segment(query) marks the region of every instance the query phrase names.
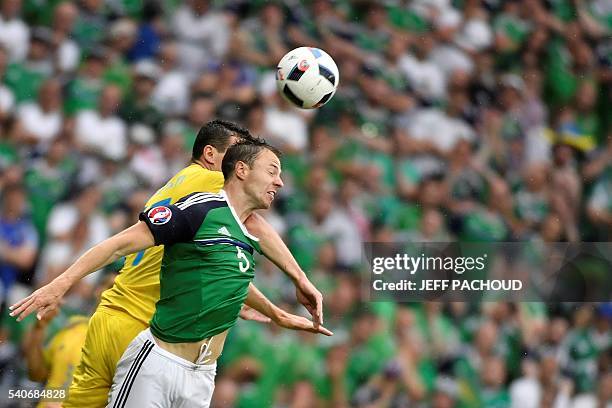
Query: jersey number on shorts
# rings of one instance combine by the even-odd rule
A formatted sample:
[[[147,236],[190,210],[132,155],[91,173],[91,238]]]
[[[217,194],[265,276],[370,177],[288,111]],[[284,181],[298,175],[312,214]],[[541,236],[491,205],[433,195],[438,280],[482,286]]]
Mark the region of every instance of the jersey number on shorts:
[[[237,257],[239,260],[239,268],[242,273],[249,271],[250,263],[248,259],[240,247],[236,246],[237,252]]]

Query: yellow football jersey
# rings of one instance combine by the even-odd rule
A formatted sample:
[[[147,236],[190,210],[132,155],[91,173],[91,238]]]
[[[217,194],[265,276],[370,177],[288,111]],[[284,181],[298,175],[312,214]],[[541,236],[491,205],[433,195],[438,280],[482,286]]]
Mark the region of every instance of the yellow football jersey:
[[[81,353],[81,349],[84,343],[88,326],[88,318],[84,316],[74,316],[69,319],[67,326],[63,328],[56,334],[53,337],[43,352],[44,359],[49,371],[45,388],[54,390],[63,389],[67,390],[72,380],[73,371],[80,361]],[[44,406],[42,400],[39,406]]]
[[[123,311],[148,326],[155,309],[155,305],[159,298],[159,278],[164,246],[156,246],[126,257],[125,264],[116,279],[112,288],[105,291],[102,295],[99,307]],[[146,204],[147,209],[155,206],[174,203],[184,196],[196,192],[205,192],[218,193],[223,186],[224,180],[221,172],[208,170],[197,164],[192,164],[179,172],[152,196]]]

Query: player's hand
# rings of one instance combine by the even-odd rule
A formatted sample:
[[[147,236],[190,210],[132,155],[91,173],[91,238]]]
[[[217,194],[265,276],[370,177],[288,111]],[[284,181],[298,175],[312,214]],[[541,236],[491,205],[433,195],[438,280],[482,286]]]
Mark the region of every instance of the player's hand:
[[[41,319],[37,321],[35,327],[42,329],[46,328],[51,321],[58,315],[60,311],[59,307],[56,308],[48,310],[48,312],[44,314]]]
[[[238,316],[244,320],[249,320],[263,323],[267,323],[271,322],[271,319],[254,309],[244,304]]]
[[[323,334],[327,336],[332,336],[333,332],[330,331],[321,325],[315,326],[314,322],[304,317],[295,315],[285,312],[279,318],[275,320],[275,323],[284,328],[295,330],[301,330],[310,332],[314,333]]]
[[[9,310],[11,310],[10,316],[17,316],[17,322],[22,320],[33,312],[37,310],[37,319],[40,320],[45,317],[46,314],[58,308],[62,298],[67,289],[63,289],[60,284],[54,281],[37,290],[30,295],[10,306]]]
[[[296,286],[296,295],[297,299],[308,311],[311,315],[316,328],[323,324],[323,298],[321,292],[305,277],[297,281]]]

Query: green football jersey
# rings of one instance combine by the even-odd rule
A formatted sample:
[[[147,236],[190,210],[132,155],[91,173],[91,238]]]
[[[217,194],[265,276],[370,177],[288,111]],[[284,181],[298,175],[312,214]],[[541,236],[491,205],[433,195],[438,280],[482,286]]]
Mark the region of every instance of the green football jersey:
[[[150,324],[151,332],[161,340],[172,343],[187,342],[196,342],[223,332],[234,325],[248,293],[248,287],[254,276],[254,251],[261,252],[257,238],[249,234],[222,190],[220,194],[196,193],[184,197],[175,204],[157,206],[140,214],[140,219],[145,222],[154,236],[156,245],[165,245],[160,276],[160,297]]]

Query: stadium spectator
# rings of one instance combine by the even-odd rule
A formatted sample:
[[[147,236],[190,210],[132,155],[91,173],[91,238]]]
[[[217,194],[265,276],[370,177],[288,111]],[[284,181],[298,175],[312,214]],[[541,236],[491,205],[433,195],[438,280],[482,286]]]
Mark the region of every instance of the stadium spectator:
[[[187,151],[191,151],[198,131],[202,123],[212,120],[215,110],[214,100],[212,99],[212,95],[195,95],[191,101],[190,109],[187,116],[187,120],[182,130],[182,134],[184,141],[184,149]]]
[[[32,219],[41,239],[41,244],[44,244],[46,237],[46,228],[49,215],[54,206],[65,198],[69,191],[77,169],[77,162],[70,154],[70,148],[67,140],[63,136],[52,140],[44,154],[33,160],[24,175],[24,185],[27,189],[31,211]]]
[[[101,50],[94,50],[86,53],[78,70],[72,79],[68,82],[66,92],[66,102],[64,108],[65,112],[71,116],[81,110],[94,109],[97,105],[99,96],[102,90],[104,84],[103,79],[103,75],[106,68],[105,53]]]
[[[48,242],[42,253],[37,276],[37,283],[44,284],[49,282],[62,272],[89,247],[106,239],[109,235],[109,228],[105,218],[97,208],[102,198],[100,188],[95,185],[84,186],[74,200],[59,205],[54,208],[49,216],[47,227]],[[95,275],[86,281],[91,284],[96,279]]]
[[[109,85],[102,89],[96,110],[84,110],[78,113],[75,119],[74,132],[75,141],[83,152],[99,155],[106,158],[114,160],[124,159],[127,154],[127,131],[125,122],[117,115],[122,98],[120,88],[114,85]]]
[[[161,73],[155,89],[153,98],[156,107],[170,117],[181,115],[188,111],[189,99],[189,79],[185,72],[179,69],[178,64],[178,51],[176,43],[169,41],[162,43],[157,57],[160,65]]]
[[[51,53],[51,32],[46,28],[39,27],[32,30],[32,34],[29,38],[30,41],[26,58],[14,61],[8,65],[5,75],[5,81],[7,86],[13,91],[17,103],[21,103],[29,101],[35,100],[38,95],[39,88],[46,79],[53,74],[53,63]]]
[[[88,52],[92,51],[98,43],[102,40],[106,30],[107,18],[103,13],[104,1],[98,0],[81,0],[76,3],[79,8],[79,14],[75,24],[73,34],[76,41],[82,49]]]
[[[152,186],[163,185],[168,179],[167,174],[164,167],[165,163],[160,147],[156,145],[155,134],[151,128],[140,124],[133,124],[130,131],[131,147],[131,159],[129,164],[129,168],[138,179],[142,183],[147,186]]]
[[[237,398],[238,392],[238,387],[236,383],[232,380],[225,377],[217,377],[215,384],[215,392],[213,398],[211,402],[211,407],[218,408],[229,408],[234,407]]]
[[[211,61],[220,61],[227,51],[230,37],[224,14],[214,9],[208,0],[189,0],[177,9],[172,19],[172,29],[177,37],[179,48],[179,55],[181,66],[192,80]]]
[[[12,288],[19,278],[28,273],[34,265],[38,250],[38,235],[26,211],[27,201],[26,193],[20,185],[14,184],[3,186],[2,205],[2,211],[0,215],[0,278],[2,286],[2,299],[6,299]]]
[[[214,64],[210,66],[206,72],[197,79],[193,85],[193,90],[194,94],[210,95],[214,97],[214,101],[218,112],[225,117],[235,121],[236,116],[240,116],[238,112],[252,103],[255,97],[255,85],[254,87],[255,76],[252,68],[237,60],[219,64]]]
[[[119,86],[125,96],[133,85],[132,80],[132,73],[127,56],[129,52],[136,40],[137,30],[136,24],[132,19],[125,18],[116,21],[111,24],[105,38],[105,43],[107,46],[106,52],[107,68],[104,74],[105,81],[113,84]]]
[[[414,51],[403,55],[399,62],[400,68],[406,77],[409,84],[417,96],[428,102],[444,99],[446,95],[446,79],[444,73],[441,68],[430,59],[430,54],[434,45],[434,39],[430,36],[424,36],[422,40],[414,42]]]
[[[159,67],[152,61],[146,60],[142,60],[134,65],[133,80],[133,92],[127,95],[123,100],[119,113],[122,119],[127,123],[131,123],[146,126],[152,131],[158,132],[161,128],[163,117],[161,113],[153,103],[153,93],[159,77],[160,73]]]
[[[165,168],[165,177],[168,179],[182,169],[189,156],[188,152],[184,148],[184,143],[182,133],[182,128],[180,123],[175,121],[166,122],[161,134],[161,149],[164,160],[163,161]]]
[[[0,86],[0,119],[3,121],[9,118],[14,108],[15,104],[15,97],[13,91],[5,84],[3,82]],[[4,79],[8,63],[8,57],[7,53],[5,49],[0,47],[0,77]]]
[[[278,95],[274,95],[272,98],[275,102],[267,104],[264,114],[264,132],[270,140],[277,144],[286,152],[294,154],[304,150],[308,143],[308,136],[307,121],[304,116],[292,109],[288,102],[283,99]]]
[[[159,50],[160,44],[163,37],[167,36],[168,32],[167,26],[164,20],[163,9],[161,5],[157,2],[145,2],[142,6],[141,15],[143,20],[139,23],[137,38],[132,48],[128,54],[128,59],[134,63],[142,59],[150,59],[155,57]],[[123,4],[126,8],[130,6],[129,4]],[[140,4],[131,6],[138,7]]]
[[[80,49],[76,42],[71,38],[78,12],[77,6],[70,2],[62,2],[55,7],[52,29],[52,33],[53,45],[55,49],[55,56],[54,60],[58,74],[69,74],[74,72],[78,67],[80,60]]]
[[[231,55],[257,67],[265,69],[275,65],[283,56],[289,50],[286,45],[287,39],[287,33],[285,29],[287,26],[286,17],[281,6],[277,3],[273,2],[266,2],[257,15],[245,20],[237,30],[233,33],[230,43],[230,51]],[[289,28],[289,33],[296,29]]]
[[[22,0],[8,0],[2,2],[2,6],[0,9],[1,18],[0,29],[0,42],[8,52],[8,57],[11,62],[20,61],[24,60],[28,51],[29,45],[29,40],[31,27],[22,20],[19,15],[22,4]]]
[[[24,103],[18,107],[16,115],[16,123],[13,131],[17,141],[21,144],[30,145],[40,148],[50,144],[60,133],[62,129],[63,123],[61,88],[59,81],[51,79],[44,82],[39,89],[37,102]]]

